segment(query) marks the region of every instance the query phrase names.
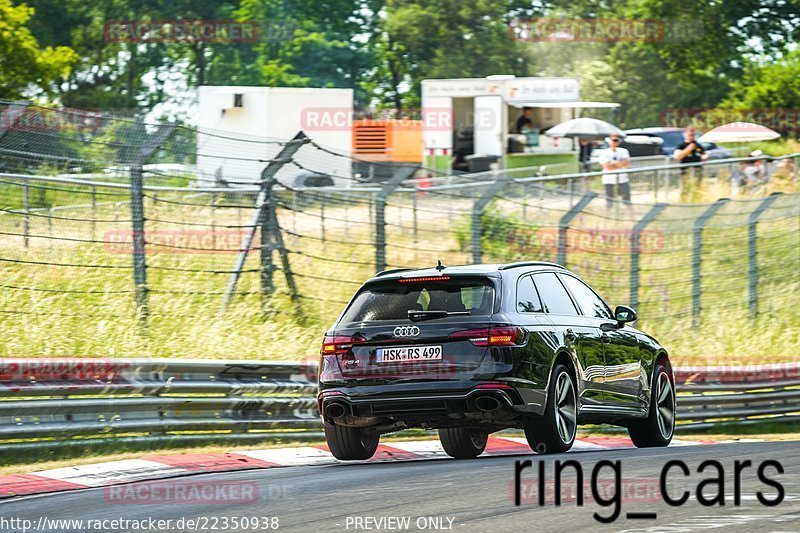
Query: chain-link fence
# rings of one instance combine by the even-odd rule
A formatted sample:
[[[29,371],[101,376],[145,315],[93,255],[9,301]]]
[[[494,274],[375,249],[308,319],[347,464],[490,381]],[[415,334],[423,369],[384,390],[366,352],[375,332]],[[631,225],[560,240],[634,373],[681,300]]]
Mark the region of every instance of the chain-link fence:
[[[796,347],[800,290],[800,198],[792,165],[796,158],[718,161],[695,166],[655,165],[626,170],[632,201],[603,197],[602,173],[545,175],[533,168],[454,176],[437,174],[411,166],[377,164],[334,153],[300,134],[292,141],[265,139],[165,124],[155,126],[120,118],[71,119],[37,107],[35,113],[56,116],[38,128],[19,118],[32,109],[5,103],[0,109],[0,254],[0,321],[6,355],[116,354],[286,358],[312,354],[320,336],[359,285],[378,270],[405,267],[526,260],[548,260],[563,263],[590,282],[611,303],[629,303],[640,312],[641,326],[662,335],[689,330],[699,340],[684,349],[702,349],[702,338],[711,336],[726,353],[757,350],[746,337],[728,339],[720,324],[748,329],[772,320],[778,351]],[[765,167],[759,183],[741,179],[751,163]],[[699,192],[730,198],[702,203],[680,203]]]

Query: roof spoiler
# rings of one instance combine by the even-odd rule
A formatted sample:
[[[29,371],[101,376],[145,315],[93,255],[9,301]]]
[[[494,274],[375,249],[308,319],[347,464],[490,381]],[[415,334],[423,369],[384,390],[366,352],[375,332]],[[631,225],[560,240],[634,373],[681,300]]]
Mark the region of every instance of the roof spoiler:
[[[376,273],[374,277],[380,277],[382,276],[401,272],[415,270],[412,268],[397,268],[395,269],[390,269],[381,271],[377,273]]]
[[[542,266],[553,267],[562,269],[567,270],[564,266],[556,263],[541,261],[523,261],[521,262],[517,262],[505,264],[498,267],[498,270],[506,270],[514,268],[529,266]]]

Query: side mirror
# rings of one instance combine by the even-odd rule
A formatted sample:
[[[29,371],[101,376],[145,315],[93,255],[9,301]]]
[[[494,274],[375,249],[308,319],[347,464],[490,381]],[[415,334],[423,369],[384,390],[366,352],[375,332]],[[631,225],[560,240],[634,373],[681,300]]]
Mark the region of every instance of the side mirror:
[[[614,314],[615,319],[621,328],[625,323],[636,321],[638,317],[635,311],[629,307],[620,305],[616,307]]]

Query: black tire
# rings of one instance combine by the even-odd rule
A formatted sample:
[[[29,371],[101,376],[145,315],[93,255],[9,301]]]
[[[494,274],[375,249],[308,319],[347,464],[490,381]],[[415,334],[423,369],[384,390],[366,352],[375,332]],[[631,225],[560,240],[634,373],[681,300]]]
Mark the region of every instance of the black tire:
[[[488,441],[488,433],[479,430],[456,428],[444,428],[438,430],[439,439],[446,453],[450,456],[457,459],[467,459],[474,458],[483,453]]]
[[[380,435],[376,432],[369,432],[364,429],[338,425],[329,426],[325,425],[324,429],[326,440],[329,448],[334,457],[341,460],[365,460],[371,458],[375,452],[379,443]]]
[[[672,439],[674,433],[675,415],[675,387],[670,375],[664,366],[658,364],[655,369],[653,381],[651,387],[651,396],[648,417],[644,419],[631,421],[628,426],[629,435],[635,446],[640,448],[647,447],[663,447],[668,446]]]
[[[548,389],[545,412],[543,416],[530,419],[525,423],[525,434],[529,444],[533,450],[540,454],[549,454],[566,452],[573,446],[577,429],[577,418],[578,404],[575,384],[568,370],[562,364],[556,364],[553,369]]]

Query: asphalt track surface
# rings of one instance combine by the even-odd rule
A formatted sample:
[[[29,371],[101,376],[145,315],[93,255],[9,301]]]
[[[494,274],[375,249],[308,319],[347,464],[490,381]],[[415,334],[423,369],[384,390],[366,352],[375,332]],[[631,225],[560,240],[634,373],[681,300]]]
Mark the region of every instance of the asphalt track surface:
[[[412,531],[423,530],[467,532],[566,531],[762,531],[784,532],[800,530],[800,442],[729,443],[656,449],[620,449],[578,452],[544,457],[531,454],[462,460],[442,459],[380,463],[357,463],[292,467],[200,475],[174,480],[143,483],[152,487],[162,483],[189,483],[205,486],[240,486],[256,493],[249,501],[202,503],[148,502],[120,503],[109,496],[108,489],[93,489],[18,498],[0,503],[0,531],[23,531],[12,519],[29,520],[30,531],[267,531],[270,518],[277,517],[278,531]],[[601,461],[621,461],[620,517],[612,524],[600,524],[593,515],[610,516],[615,506],[602,506],[591,498],[591,471]],[[566,467],[560,490],[565,499],[560,506],[553,505],[553,461],[577,460],[584,472],[584,506],[578,506],[574,470]],[[717,485],[705,488],[704,495],[724,494],[725,505],[703,506],[697,502],[696,487],[704,480],[718,476],[716,467],[697,473],[700,464],[710,458],[722,464],[724,487],[720,492]],[[677,467],[668,474],[668,491],[676,498],[687,488],[692,495],[684,505],[672,507],[663,502],[656,487],[663,467],[670,460],[682,460],[691,472],[687,478]],[[779,483],[786,492],[780,505],[767,508],[758,501],[757,492],[774,501],[778,490],[758,479],[757,466],[767,460],[778,461],[785,471],[780,475],[774,467],[765,467],[765,476]],[[171,520],[169,527],[131,529],[106,521],[107,529],[87,529],[89,520]],[[603,467],[597,479],[598,497],[612,500],[615,493],[611,468]],[[532,460],[534,467],[522,470],[521,506],[514,506],[515,461]],[[734,462],[749,460],[753,466],[741,471],[740,505],[735,505]],[[538,485],[538,462],[545,460],[545,506],[539,506],[535,490]],[[51,520],[85,520],[81,526],[55,528]],[[255,520],[264,517],[256,526],[233,523],[233,518]],[[656,513],[656,517],[636,518],[628,513]],[[198,520],[189,528],[186,519]],[[126,486],[136,489],[141,483]]]

